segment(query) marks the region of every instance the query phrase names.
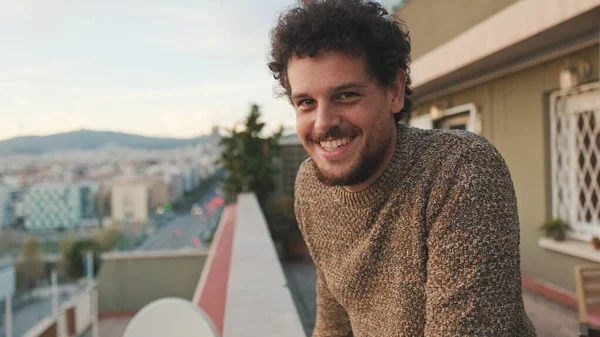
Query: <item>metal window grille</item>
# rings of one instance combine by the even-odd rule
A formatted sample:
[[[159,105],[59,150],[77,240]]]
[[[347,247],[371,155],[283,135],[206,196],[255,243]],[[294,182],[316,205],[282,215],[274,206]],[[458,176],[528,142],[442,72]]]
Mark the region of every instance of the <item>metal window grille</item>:
[[[593,236],[600,236],[600,82],[581,86],[573,90],[553,92],[551,96],[551,126],[552,190],[552,211],[554,217],[559,217],[569,222],[573,230],[573,236],[583,239],[588,239]]]

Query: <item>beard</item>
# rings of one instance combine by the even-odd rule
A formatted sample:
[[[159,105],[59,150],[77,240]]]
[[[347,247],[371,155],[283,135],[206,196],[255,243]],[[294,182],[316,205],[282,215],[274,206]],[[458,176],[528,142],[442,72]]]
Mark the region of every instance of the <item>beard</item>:
[[[353,186],[362,183],[370,178],[380,167],[392,140],[391,134],[385,140],[380,142],[374,146],[369,146],[366,143],[363,148],[359,149],[355,155],[355,159],[350,163],[350,167],[342,174],[337,174],[321,169],[314,158],[311,162],[315,170],[318,180],[326,186]],[[351,137],[354,139],[360,130],[349,130],[345,131],[336,127],[320,137],[315,138],[317,143],[322,139],[330,137],[336,138]]]

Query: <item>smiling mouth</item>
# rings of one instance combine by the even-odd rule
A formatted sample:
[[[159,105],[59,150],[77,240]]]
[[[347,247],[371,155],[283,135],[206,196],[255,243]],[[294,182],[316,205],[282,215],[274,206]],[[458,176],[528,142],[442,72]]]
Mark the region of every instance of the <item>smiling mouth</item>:
[[[330,152],[341,149],[342,148],[348,145],[353,139],[352,137],[345,137],[343,138],[331,139],[319,142],[318,143],[325,151]]]

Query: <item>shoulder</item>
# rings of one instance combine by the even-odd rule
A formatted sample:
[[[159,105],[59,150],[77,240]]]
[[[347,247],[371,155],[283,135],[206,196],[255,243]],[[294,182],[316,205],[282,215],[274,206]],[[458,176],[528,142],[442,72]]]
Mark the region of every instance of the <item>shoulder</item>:
[[[413,143],[422,150],[427,149],[433,149],[442,152],[455,153],[475,149],[481,149],[491,151],[496,150],[486,138],[471,132],[460,130],[447,130],[437,129],[427,130],[410,127],[404,127],[404,133],[408,141]]]
[[[438,131],[432,138],[430,146],[436,147],[438,158],[442,158],[439,164],[431,164],[437,166],[435,178],[437,184],[445,193],[441,193],[445,199],[454,195],[461,198],[462,202],[470,203],[476,200],[482,204],[488,204],[493,200],[492,204],[510,206],[515,202],[514,187],[508,166],[499,151],[484,137],[466,131]],[[473,209],[479,206],[472,205]]]
[[[313,163],[311,158],[306,158],[301,164],[298,170],[296,178],[296,187],[300,184],[305,184],[313,180],[313,176],[315,175]]]
[[[316,170],[313,162],[311,158],[304,160],[300,166],[296,176],[295,187],[295,196],[296,200],[302,200],[311,199],[307,197],[314,196],[321,189],[321,185],[317,177]]]
[[[518,223],[515,191],[509,170],[503,158],[497,149],[485,138],[472,133],[452,131],[445,131],[434,136],[432,141],[443,153],[439,153],[439,157],[444,159],[441,165],[437,165],[432,176],[428,205],[427,217],[432,221],[443,220],[441,223],[454,224],[456,228],[491,226],[479,233],[487,233],[487,229],[508,228],[513,229]],[[497,222],[504,222],[499,226]]]
[[[451,130],[424,130],[413,128],[407,128],[407,137],[409,141],[413,143],[413,154],[421,164],[427,167],[438,167],[442,166],[454,171],[459,170],[490,167],[504,168],[505,164],[504,160],[498,150],[485,138],[481,136],[467,131]]]

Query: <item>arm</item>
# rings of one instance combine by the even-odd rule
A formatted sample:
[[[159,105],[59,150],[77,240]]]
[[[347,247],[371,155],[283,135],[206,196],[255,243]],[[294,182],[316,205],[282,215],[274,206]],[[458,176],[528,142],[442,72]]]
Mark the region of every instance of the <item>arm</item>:
[[[352,337],[352,331],[347,313],[330,292],[323,276],[317,267],[317,313],[313,337]]]
[[[325,277],[318,266],[317,259],[312,248],[309,237],[301,223],[300,207],[298,207],[298,201],[296,198],[296,216],[304,238],[315,263],[317,273],[316,288],[316,297],[317,311],[313,337],[352,337],[352,331],[347,313],[343,307],[338,302],[328,288]]]
[[[440,182],[441,187],[434,191],[437,200],[444,200],[428,212],[428,252],[426,293],[427,299],[425,336],[535,336],[535,332],[524,310],[521,287],[519,241],[519,224],[515,194],[511,178],[504,161],[494,148],[485,141],[476,141],[468,153],[464,154],[454,169],[453,177]]]
[[[352,331],[348,314],[335,298],[329,289],[325,277],[319,268],[318,257],[315,253],[310,235],[311,222],[305,218],[305,212],[310,212],[311,207],[310,203],[302,201],[314,197],[307,191],[306,186],[311,184],[310,172],[311,166],[307,159],[300,167],[297,176],[295,186],[295,215],[300,229],[314,261],[317,271],[317,296],[316,300],[317,304],[317,310],[316,319],[313,337],[352,337]]]

